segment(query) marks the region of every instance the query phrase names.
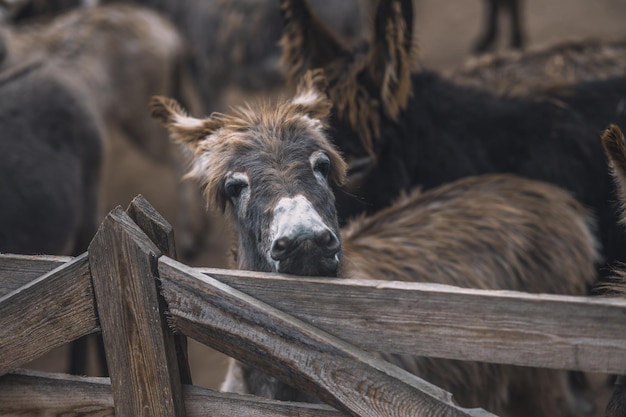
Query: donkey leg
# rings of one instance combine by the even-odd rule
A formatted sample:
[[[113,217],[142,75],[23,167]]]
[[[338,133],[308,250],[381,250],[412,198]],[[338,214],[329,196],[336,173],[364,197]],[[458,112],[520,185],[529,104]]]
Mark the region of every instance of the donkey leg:
[[[523,14],[521,10],[521,0],[508,0],[506,3],[509,13],[511,28],[511,41],[510,46],[515,49],[522,49],[525,44],[525,38],[522,19],[523,19]]]
[[[475,53],[483,53],[493,49],[498,33],[498,19],[500,3],[501,0],[486,0],[487,16],[484,34],[479,39],[476,43],[473,49]]]

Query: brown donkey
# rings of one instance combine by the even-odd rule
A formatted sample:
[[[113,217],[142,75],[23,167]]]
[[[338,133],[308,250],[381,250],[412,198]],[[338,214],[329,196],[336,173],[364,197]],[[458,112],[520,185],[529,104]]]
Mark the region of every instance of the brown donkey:
[[[173,100],[156,97],[151,102],[152,114],[168,127],[172,140],[190,147],[194,154],[190,176],[199,180],[210,202],[223,209],[238,233],[238,268],[301,275],[433,282],[474,288],[519,290],[540,293],[585,294],[587,285],[594,281],[598,254],[593,234],[593,222],[587,211],[566,192],[554,186],[509,175],[494,175],[469,178],[423,193],[416,190],[401,198],[392,206],[370,217],[360,217],[340,231],[331,186],[341,184],[345,179],[346,164],[326,136],[325,129],[331,104],[324,93],[325,79],[319,70],[305,74],[295,98],[272,105],[267,103],[236,108],[231,115],[214,114],[204,120],[191,117]],[[527,368],[383,354],[389,360],[451,392],[462,406],[485,408],[502,416],[573,416],[584,415],[575,408],[583,402],[572,397],[564,371]],[[223,389],[266,396],[284,400],[310,399],[271,377],[239,364],[233,363]]]
[[[0,24],[0,42],[6,50],[4,59],[0,64],[0,68],[11,68],[33,61],[43,61],[50,71],[55,71],[81,95],[84,105],[97,119],[105,134],[105,149],[118,137],[125,138],[143,154],[155,162],[167,164],[175,174],[184,175],[185,158],[169,141],[165,130],[151,118],[146,108],[146,102],[155,94],[172,95],[197,111],[202,109],[191,74],[192,63],[188,44],[174,26],[156,12],[142,7],[120,4],[96,7],[82,7],[56,16],[48,21],[16,25]],[[177,189],[178,231],[179,249],[186,251],[196,248],[206,230],[205,219],[194,215],[202,205],[196,188],[183,183]],[[105,166],[115,170],[117,160],[106,158]]]

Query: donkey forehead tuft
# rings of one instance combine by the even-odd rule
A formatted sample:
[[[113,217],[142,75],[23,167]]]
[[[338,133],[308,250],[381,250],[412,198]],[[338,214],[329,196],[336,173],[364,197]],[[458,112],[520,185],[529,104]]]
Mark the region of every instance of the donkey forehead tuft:
[[[320,97],[319,93],[311,90],[290,100],[283,100],[277,103],[266,101],[251,102],[243,106],[233,107],[230,115],[222,115],[221,119],[223,123],[219,136],[224,140],[231,140],[234,135],[242,139],[246,137],[252,142],[262,137],[266,139],[284,140],[290,138],[284,132],[290,132],[311,129],[315,130],[321,140],[326,141],[323,132],[325,122],[313,116],[307,111],[306,106],[319,101]]]

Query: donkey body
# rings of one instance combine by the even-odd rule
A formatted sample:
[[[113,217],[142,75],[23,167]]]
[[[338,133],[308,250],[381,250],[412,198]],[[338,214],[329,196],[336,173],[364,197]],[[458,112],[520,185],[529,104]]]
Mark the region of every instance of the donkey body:
[[[5,59],[1,67],[8,68],[35,60],[43,60],[55,71],[72,74],[70,81],[77,92],[82,94],[84,103],[105,128],[106,145],[121,137],[129,140],[144,155],[156,162],[170,165],[175,174],[183,176],[186,159],[168,140],[166,131],[149,116],[146,105],[153,94],[170,94],[197,111],[203,109],[193,86],[190,73],[191,63],[187,44],[175,27],[153,10],[129,5],[111,5],[98,7],[84,7],[61,14],[47,22],[0,27],[0,34],[7,50]],[[205,234],[207,225],[203,215],[194,216],[201,204],[196,187],[185,182],[177,188],[177,210],[180,227],[178,231],[179,248],[192,254]],[[115,166],[115,161],[109,160],[106,166]]]
[[[610,203],[613,185],[605,167],[604,157],[595,139],[610,122],[626,122],[623,109],[626,96],[626,77],[583,83],[540,95],[524,97],[503,97],[481,90],[453,83],[432,72],[417,69],[413,31],[413,14],[411,0],[382,0],[376,13],[373,37],[368,49],[355,51],[345,47],[316,21],[303,0],[282,0],[285,27],[283,39],[283,60],[290,80],[298,80],[308,68],[323,67],[329,78],[328,92],[333,103],[334,116],[330,124],[333,139],[355,169],[360,166],[353,161],[369,157],[373,163],[359,165],[367,169],[352,170],[349,194],[338,194],[338,207],[342,220],[362,211],[374,212],[386,206],[403,190],[419,185],[427,189],[467,176],[488,173],[512,173],[553,183],[568,189],[580,201],[593,209],[599,220],[599,233],[607,263],[626,258],[622,248],[626,243],[626,234],[614,227],[616,215]]]
[[[100,182],[103,153],[103,140],[101,128],[96,117],[88,110],[81,95],[74,90],[71,83],[65,76],[40,65],[29,65],[0,73],[0,192],[0,252],[28,254],[76,255],[85,251],[97,229],[100,210]]]
[[[551,185],[507,175],[495,175],[469,178],[423,193],[415,191],[373,216],[359,218],[340,231],[331,185],[341,184],[345,177],[346,165],[324,133],[331,104],[324,95],[324,79],[319,71],[306,74],[296,97],[274,106],[268,104],[239,108],[234,115],[215,114],[203,120],[190,117],[172,100],[154,98],[151,112],[169,128],[172,140],[189,145],[194,153],[194,165],[189,175],[200,180],[209,201],[224,209],[237,228],[239,268],[302,275],[435,282],[475,288],[523,290],[548,293],[583,294],[595,275],[594,263],[597,259],[592,220],[588,212],[567,193]],[[581,416],[568,385],[567,374],[560,371],[470,363],[384,354],[385,358],[452,391],[462,406],[482,406],[504,416]],[[253,369],[234,363],[223,387],[228,390],[267,396],[284,400],[312,400],[309,396]],[[572,262],[562,262],[563,256]]]
[[[91,8],[80,8],[57,16],[51,20],[14,26],[4,25],[0,28],[0,37],[6,49],[5,57],[0,67],[10,70],[34,62],[40,62],[47,72],[56,74],[77,98],[84,110],[102,131],[103,160],[93,166],[99,170],[102,161],[104,169],[115,169],[116,161],[108,158],[107,146],[122,137],[127,139],[145,155],[157,162],[169,164],[174,172],[182,176],[186,157],[169,142],[166,130],[150,118],[146,105],[153,94],[171,94],[198,110],[199,103],[187,73],[188,53],[185,41],[172,24],[152,10],[128,5],[113,5]],[[176,204],[180,227],[177,231],[179,247],[187,255],[192,255],[205,235],[207,224],[205,215],[192,216],[201,206],[201,198],[194,185],[186,182],[177,188]],[[76,374],[86,374],[86,346],[83,338],[73,345],[69,372]],[[79,251],[84,251],[95,233],[101,214],[96,206],[83,213],[96,223],[81,238]],[[92,183],[92,189],[75,193],[75,199],[101,191]],[[106,367],[103,348],[99,345],[100,373],[105,373]],[[57,253],[56,250],[36,250],[41,253]]]
[[[27,24],[16,26],[5,25],[2,29],[2,36],[7,52],[2,67],[6,68],[36,59],[44,59],[48,65],[73,74],[72,80],[89,105],[102,120],[107,129],[126,136],[146,154],[158,161],[169,161],[171,157],[171,147],[164,130],[150,118],[145,106],[153,94],[170,94],[201,112],[192,86],[186,84],[187,46],[183,38],[169,22],[151,10],[127,5],[112,5],[99,7],[80,8],[60,15],[48,22]]]
[[[589,38],[587,39],[572,39],[519,51],[508,50],[482,56],[471,59],[459,67],[445,72],[444,76],[452,82],[490,91],[498,95],[517,96],[539,94],[549,89],[561,88],[584,81],[597,81],[621,76],[626,73],[626,39],[604,40]]]

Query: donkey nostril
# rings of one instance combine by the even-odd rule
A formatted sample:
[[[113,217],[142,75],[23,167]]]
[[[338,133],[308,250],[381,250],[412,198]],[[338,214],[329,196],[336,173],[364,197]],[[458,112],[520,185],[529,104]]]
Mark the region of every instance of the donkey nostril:
[[[279,261],[284,259],[289,251],[289,248],[292,242],[292,240],[286,237],[282,237],[274,241],[271,250],[271,257],[275,260]]]
[[[324,230],[324,231],[316,235],[316,242],[320,248],[324,249],[328,254],[335,254],[339,249],[340,245],[339,241],[335,235],[329,230]]]

